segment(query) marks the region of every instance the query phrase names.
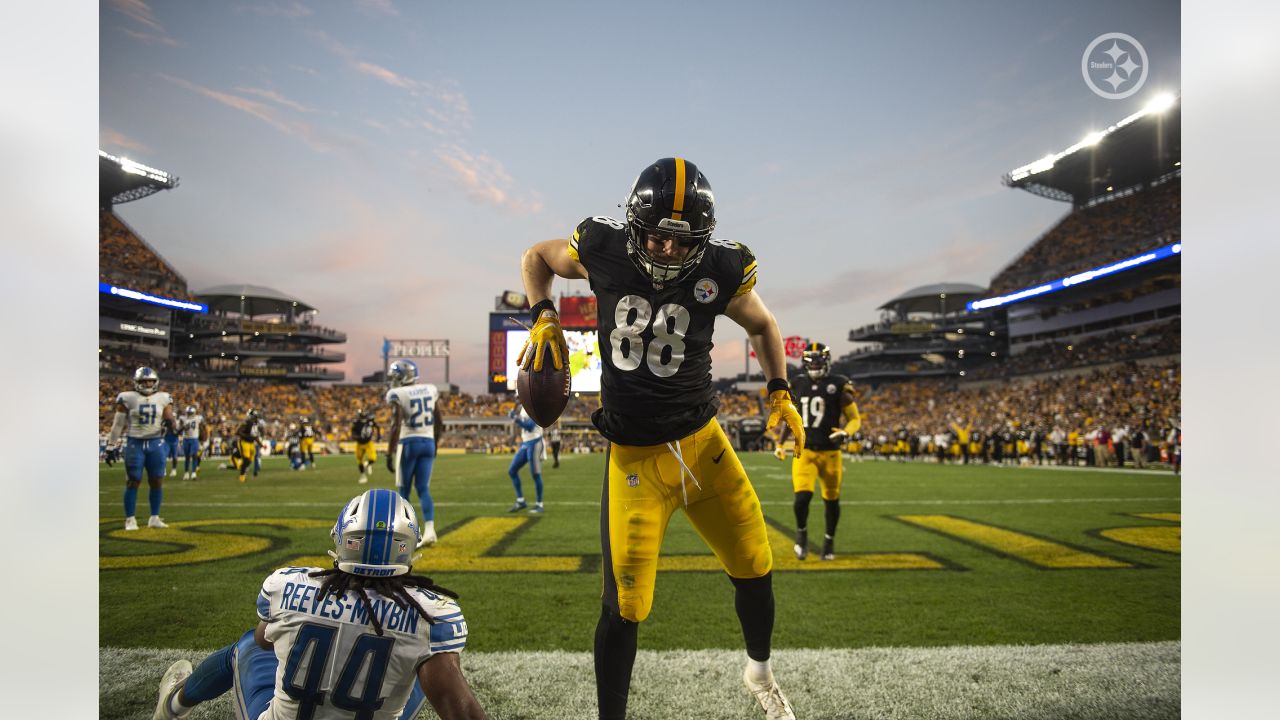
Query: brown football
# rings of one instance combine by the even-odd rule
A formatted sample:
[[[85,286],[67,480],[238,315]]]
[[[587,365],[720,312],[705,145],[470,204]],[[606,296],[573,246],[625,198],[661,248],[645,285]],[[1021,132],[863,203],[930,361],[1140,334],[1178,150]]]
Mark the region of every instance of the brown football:
[[[571,377],[567,362],[562,370],[555,370],[549,355],[544,362],[542,371],[536,372],[531,369],[519,371],[517,377],[517,389],[520,402],[531,418],[541,427],[549,427],[560,417],[567,405],[570,393]]]

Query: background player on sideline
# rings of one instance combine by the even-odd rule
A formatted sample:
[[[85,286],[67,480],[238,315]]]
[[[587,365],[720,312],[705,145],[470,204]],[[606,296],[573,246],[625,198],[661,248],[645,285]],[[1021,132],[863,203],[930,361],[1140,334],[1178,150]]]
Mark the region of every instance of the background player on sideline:
[[[844,376],[830,373],[830,349],[824,344],[815,342],[807,345],[802,357],[804,375],[796,378],[793,388],[806,432],[802,447],[796,446],[792,466],[792,475],[797,536],[793,550],[798,560],[804,560],[808,553],[807,522],[816,479],[820,485],[824,506],[825,532],[822,560],[834,560],[834,538],[840,515],[839,501],[843,471],[842,449],[852,435],[860,429],[861,421],[854,399],[853,384]],[[783,425],[775,454],[780,459],[786,459],[783,445],[790,429]]]
[[[508,512],[517,512],[527,509],[531,513],[537,514],[544,512],[543,499],[543,482],[541,470],[545,455],[544,434],[543,428],[534,422],[522,406],[517,414],[515,408],[509,412],[520,429],[521,443],[508,469],[508,474],[514,488],[516,496],[515,502]],[[519,470],[527,464],[535,485],[536,497],[536,504],[530,509],[523,493]]]
[[[418,368],[412,361],[401,359],[392,363],[388,371],[388,379],[391,385],[385,399],[393,409],[388,447],[387,467],[397,478],[399,493],[406,500],[411,500],[411,490],[417,490],[422,509],[422,533],[418,547],[433,545],[437,540],[434,524],[434,506],[429,486],[438,441],[443,434],[443,420],[436,407],[439,393],[435,385],[427,383],[418,383]]]
[[[127,434],[124,456],[126,475],[126,487],[124,494],[125,530],[138,530],[136,515],[137,495],[144,469],[148,478],[150,515],[148,528],[167,528],[159,515],[163,498],[163,481],[167,466],[165,430],[177,426],[171,405],[172,401],[169,393],[158,391],[159,375],[151,367],[139,367],[134,374],[134,390],[120,393],[116,398],[114,422],[108,440],[108,452],[112,458],[119,454],[122,434]]]
[[[208,431],[201,416],[195,406],[187,406],[180,421],[180,433],[182,440],[182,451],[184,459],[184,472],[183,479],[196,480],[204,444],[208,439]]]

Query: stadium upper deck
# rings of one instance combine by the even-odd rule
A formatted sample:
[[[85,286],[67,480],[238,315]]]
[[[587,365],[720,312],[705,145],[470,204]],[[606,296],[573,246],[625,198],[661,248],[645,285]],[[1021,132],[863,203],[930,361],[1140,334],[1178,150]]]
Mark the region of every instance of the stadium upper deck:
[[[129,372],[140,363],[154,364],[172,377],[200,380],[249,378],[288,381],[342,381],[344,374],[323,367],[345,361],[345,354],[323,347],[346,342],[346,334],[314,323],[316,308],[274,289],[250,285],[224,285],[192,294],[184,277],[111,209],[116,205],[176,187],[179,179],[165,172],[100,151],[100,308],[99,363],[101,372]]]

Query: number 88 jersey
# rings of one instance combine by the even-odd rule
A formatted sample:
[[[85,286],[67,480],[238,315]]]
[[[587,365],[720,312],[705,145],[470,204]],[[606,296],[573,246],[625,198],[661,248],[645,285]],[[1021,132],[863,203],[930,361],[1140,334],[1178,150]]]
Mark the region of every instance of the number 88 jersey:
[[[596,298],[602,369],[602,402],[607,420],[595,422],[608,439],[627,445],[649,445],[676,439],[695,431],[716,413],[710,374],[712,339],[715,317],[724,313],[731,299],[754,289],[757,261],[749,249],[738,242],[712,238],[699,265],[682,280],[658,287],[638,269],[627,252],[627,234],[624,222],[600,215],[581,222],[569,241],[569,255],[585,267]],[[677,421],[667,416],[689,412],[689,417]]]

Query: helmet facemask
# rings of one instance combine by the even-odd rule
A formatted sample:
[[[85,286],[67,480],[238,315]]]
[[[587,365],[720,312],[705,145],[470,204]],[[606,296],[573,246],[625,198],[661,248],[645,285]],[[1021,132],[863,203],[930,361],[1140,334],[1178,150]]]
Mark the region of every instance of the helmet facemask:
[[[680,158],[664,158],[647,167],[637,178],[625,202],[627,226],[627,252],[634,264],[658,289],[687,277],[701,262],[715,226],[714,197],[709,183],[695,165]],[[648,242],[651,238],[669,238],[688,252],[679,260],[658,258],[649,251]]]
[[[159,376],[154,370],[148,367],[141,367],[135,372],[134,379],[134,386],[136,391],[145,396],[149,396],[158,390],[159,384]]]
[[[818,380],[829,375],[831,365],[829,348],[821,343],[814,343],[802,353],[802,365],[806,373],[811,380]]]

